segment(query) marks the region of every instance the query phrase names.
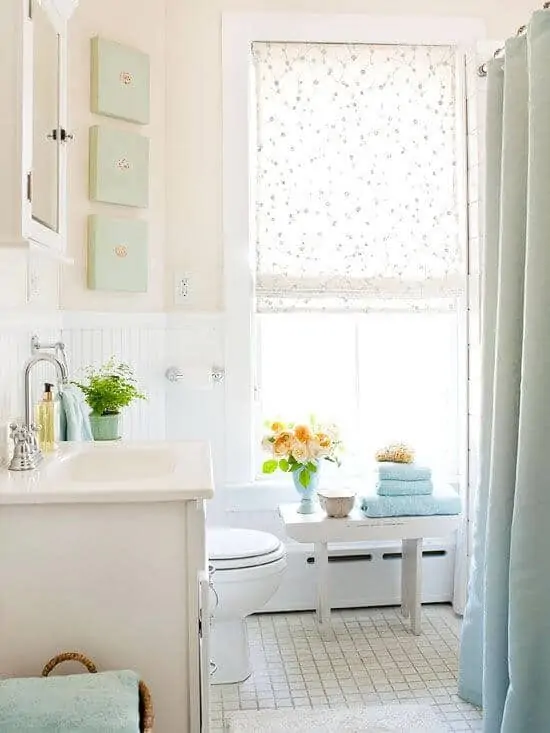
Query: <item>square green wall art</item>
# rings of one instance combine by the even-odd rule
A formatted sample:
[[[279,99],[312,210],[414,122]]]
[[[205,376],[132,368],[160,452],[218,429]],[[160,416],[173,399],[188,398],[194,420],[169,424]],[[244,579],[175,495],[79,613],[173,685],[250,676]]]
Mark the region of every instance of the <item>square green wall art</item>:
[[[91,39],[91,108],[92,112],[143,124],[148,124],[150,115],[150,64],[148,55],[138,50],[97,36]]]
[[[90,130],[90,169],[89,174],[90,198],[94,201],[144,208],[148,206],[149,186],[149,139],[136,133],[105,126],[92,126]]]
[[[136,219],[117,218],[101,215],[90,215],[88,222],[88,247],[87,276],[88,288],[95,290],[131,292],[147,292],[148,280],[148,248],[147,244],[148,232],[147,222]]]

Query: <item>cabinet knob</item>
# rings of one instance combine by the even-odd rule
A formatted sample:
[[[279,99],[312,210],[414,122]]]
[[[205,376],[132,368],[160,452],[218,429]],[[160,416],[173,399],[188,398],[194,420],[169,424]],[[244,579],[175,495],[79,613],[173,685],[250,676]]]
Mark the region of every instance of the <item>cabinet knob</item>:
[[[64,128],[56,128],[51,131],[47,136],[48,139],[55,141],[59,140],[62,142],[66,142],[74,139],[74,135],[72,133],[68,133]]]

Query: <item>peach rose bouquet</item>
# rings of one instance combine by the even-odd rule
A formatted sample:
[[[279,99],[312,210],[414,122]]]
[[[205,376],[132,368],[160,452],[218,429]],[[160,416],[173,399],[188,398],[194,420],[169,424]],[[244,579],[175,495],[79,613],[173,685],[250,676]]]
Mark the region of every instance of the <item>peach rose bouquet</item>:
[[[262,441],[262,447],[270,454],[270,458],[265,461],[262,468],[263,473],[270,474],[278,470],[288,473],[296,473],[300,484],[305,488],[309,487],[313,477],[317,474],[321,459],[340,464],[338,456],[341,446],[337,431],[333,426],[324,426],[312,420],[310,425],[286,423],[276,421],[268,424],[269,431]]]

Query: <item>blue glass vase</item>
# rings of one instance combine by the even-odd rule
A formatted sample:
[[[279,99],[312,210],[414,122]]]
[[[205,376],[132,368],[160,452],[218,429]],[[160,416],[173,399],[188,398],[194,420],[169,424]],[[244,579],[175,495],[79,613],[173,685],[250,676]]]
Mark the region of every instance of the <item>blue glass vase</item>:
[[[319,484],[320,466],[318,462],[314,462],[317,468],[316,472],[310,472],[310,481],[308,486],[304,487],[300,482],[300,477],[305,468],[305,466],[299,468],[292,473],[295,488],[301,498],[300,504],[297,510],[298,513],[307,514],[311,514],[315,512],[317,508],[316,503],[316,494]]]

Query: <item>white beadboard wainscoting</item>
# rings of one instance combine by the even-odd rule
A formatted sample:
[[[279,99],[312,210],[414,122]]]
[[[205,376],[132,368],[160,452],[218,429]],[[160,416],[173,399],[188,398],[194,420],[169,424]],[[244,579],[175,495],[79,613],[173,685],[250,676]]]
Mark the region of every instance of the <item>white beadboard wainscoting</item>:
[[[165,341],[166,319],[164,314],[109,314],[68,312],[63,316],[62,338],[65,344],[72,379],[78,380],[84,377],[86,366],[98,367],[111,357],[130,364],[134,370],[140,385],[147,396],[147,400],[136,402],[123,412],[123,434],[130,439],[163,439],[166,435],[166,424],[165,413],[166,403],[163,371],[166,367],[165,358]]]
[[[83,375],[83,370],[90,365],[98,366],[112,356],[132,365],[140,384],[147,395],[147,400],[137,402],[124,413],[124,435],[131,439],[206,439],[211,441],[217,481],[222,482],[221,471],[224,464],[223,416],[224,404],[224,384],[213,384],[209,376],[213,367],[223,368],[223,333],[220,314],[202,314],[190,315],[153,313],[116,313],[64,312],[62,326],[62,338],[66,344],[71,376],[77,378]],[[179,368],[185,376],[179,381],[173,384],[166,379],[165,372],[170,365]]]

